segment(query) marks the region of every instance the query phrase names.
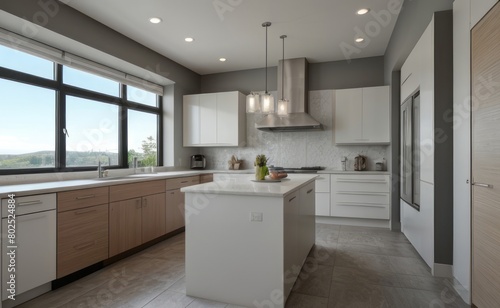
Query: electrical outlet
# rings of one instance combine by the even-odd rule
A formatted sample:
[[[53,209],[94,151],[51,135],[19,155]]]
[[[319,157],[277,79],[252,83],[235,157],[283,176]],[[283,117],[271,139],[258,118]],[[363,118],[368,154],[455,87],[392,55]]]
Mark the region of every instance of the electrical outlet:
[[[259,212],[251,212],[250,215],[250,221],[253,222],[262,222],[263,220],[263,213]]]

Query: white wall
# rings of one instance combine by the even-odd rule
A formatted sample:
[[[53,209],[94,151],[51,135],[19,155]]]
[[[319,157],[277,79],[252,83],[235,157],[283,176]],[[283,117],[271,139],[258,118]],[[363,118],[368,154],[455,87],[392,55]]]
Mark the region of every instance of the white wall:
[[[454,222],[453,275],[465,290],[464,299],[468,303],[470,299],[471,273],[470,263],[471,259],[471,227],[470,223],[471,213],[470,161],[471,157],[470,148],[470,58],[470,42],[471,0],[455,0],[453,7],[453,17],[454,23],[453,27],[454,55],[454,167]]]
[[[470,9],[470,28],[473,28],[486,14],[498,1],[499,0],[474,0],[471,2]],[[454,1],[457,2],[457,0]]]

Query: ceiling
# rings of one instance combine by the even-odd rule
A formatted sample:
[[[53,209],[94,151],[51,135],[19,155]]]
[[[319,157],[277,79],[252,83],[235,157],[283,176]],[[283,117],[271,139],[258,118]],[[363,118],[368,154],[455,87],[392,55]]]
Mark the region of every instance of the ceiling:
[[[349,58],[360,58],[384,55],[397,19],[397,14],[389,13],[388,5],[399,1],[389,0],[195,0],[119,0],[87,0],[85,1],[65,1],[68,5],[149,48],[202,75],[223,72],[265,67],[265,30],[262,26],[262,22],[269,21],[273,24],[268,29],[268,66],[276,66],[282,55],[282,42],[279,37],[284,34],[288,36],[285,42],[285,58],[305,57],[312,63],[342,60],[347,59],[346,52],[350,53]],[[362,17],[356,14],[357,9],[366,7],[372,10]],[[163,21],[157,25],[149,22],[150,17],[160,17]],[[363,36],[367,39],[362,43],[355,43],[354,38]],[[189,44],[183,40],[187,37],[192,37],[196,40]],[[226,62],[219,62],[220,57],[228,58]],[[381,13],[384,19],[376,18]]]

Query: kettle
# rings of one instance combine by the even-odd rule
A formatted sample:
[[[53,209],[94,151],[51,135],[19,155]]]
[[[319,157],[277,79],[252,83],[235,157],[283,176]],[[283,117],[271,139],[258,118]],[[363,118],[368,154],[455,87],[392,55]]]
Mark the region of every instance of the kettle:
[[[354,162],[354,170],[357,171],[362,171],[366,169],[366,157],[362,155],[359,155],[355,157]]]
[[[204,155],[196,154],[198,155],[195,155],[191,156],[191,161],[190,165],[191,169],[205,169],[206,165],[206,160]]]

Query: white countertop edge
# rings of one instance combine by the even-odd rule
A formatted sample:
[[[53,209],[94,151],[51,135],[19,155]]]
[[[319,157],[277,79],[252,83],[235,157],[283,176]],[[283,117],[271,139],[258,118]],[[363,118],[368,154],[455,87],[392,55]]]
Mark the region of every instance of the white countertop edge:
[[[220,195],[260,196],[277,197],[284,197],[298,189],[314,181],[318,175],[316,174],[293,174],[279,182],[255,182],[251,181],[253,176],[249,176],[248,178],[236,178],[232,179],[227,182],[220,181],[212,182],[181,188],[181,192],[188,193],[213,194]]]

